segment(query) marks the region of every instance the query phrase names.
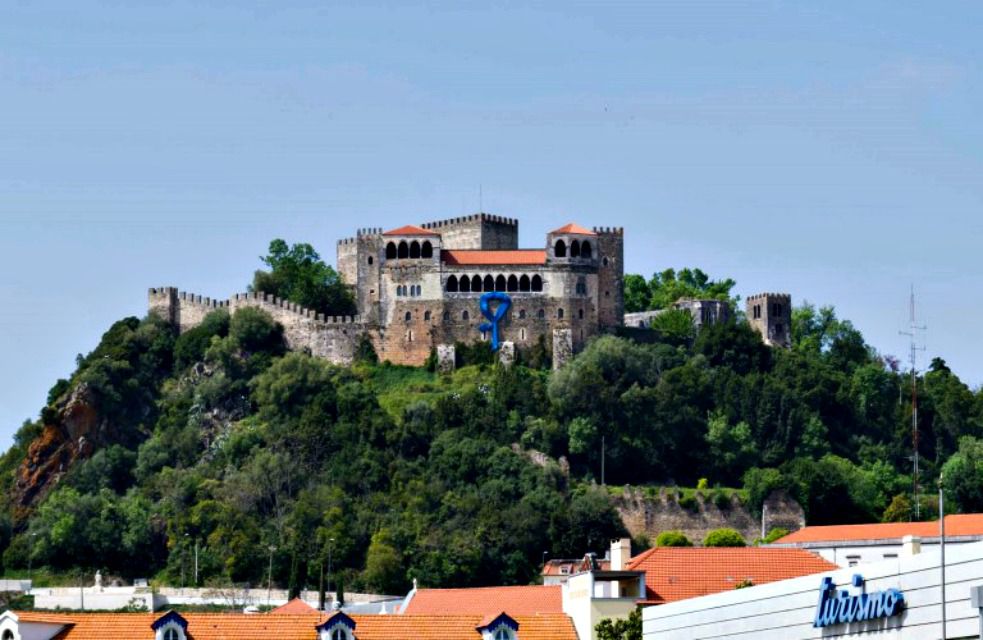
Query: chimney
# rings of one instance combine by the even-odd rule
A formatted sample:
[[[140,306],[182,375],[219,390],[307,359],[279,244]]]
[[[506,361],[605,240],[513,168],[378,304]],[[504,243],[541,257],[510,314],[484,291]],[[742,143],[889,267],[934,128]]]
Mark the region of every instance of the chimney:
[[[901,556],[906,557],[914,556],[919,554],[921,550],[921,538],[913,535],[907,535],[902,538],[902,545]]]
[[[610,551],[610,570],[615,571],[624,570],[631,556],[631,542],[630,538],[620,538],[612,541]]]

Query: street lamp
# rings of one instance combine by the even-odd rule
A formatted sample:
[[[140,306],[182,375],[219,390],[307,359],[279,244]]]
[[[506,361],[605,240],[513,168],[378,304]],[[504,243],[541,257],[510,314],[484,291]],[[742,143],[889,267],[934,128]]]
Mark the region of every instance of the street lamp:
[[[272,568],[273,554],[276,550],[276,547],[274,545],[270,545],[268,549],[270,553],[269,559],[268,580],[268,591],[267,606],[270,607],[271,603],[272,579]]]

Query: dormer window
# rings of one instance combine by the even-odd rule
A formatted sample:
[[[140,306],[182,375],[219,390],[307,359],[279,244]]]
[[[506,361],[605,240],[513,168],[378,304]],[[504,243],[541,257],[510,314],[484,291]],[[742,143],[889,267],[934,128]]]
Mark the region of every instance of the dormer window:
[[[481,635],[482,640],[518,640],[517,635],[519,628],[518,623],[504,612],[492,618],[488,618],[479,626],[476,629]]]
[[[330,640],[351,640],[347,630],[344,626],[339,625],[331,631]]]
[[[316,628],[319,640],[354,640],[354,636],[355,624],[354,620],[342,612],[337,612],[327,620]]]
[[[494,634],[494,640],[514,640],[514,636],[511,630],[505,626],[501,626]]]
[[[178,613],[171,611],[166,613],[155,621],[151,626],[155,633],[155,640],[187,640],[187,621]]]

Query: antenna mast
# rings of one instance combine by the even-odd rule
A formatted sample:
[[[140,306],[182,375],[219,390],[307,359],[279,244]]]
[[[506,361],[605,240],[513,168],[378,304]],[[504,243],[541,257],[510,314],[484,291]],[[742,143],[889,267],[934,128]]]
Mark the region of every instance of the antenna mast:
[[[920,519],[919,443],[917,389],[917,351],[924,351],[926,347],[917,345],[917,332],[927,330],[926,326],[917,325],[915,310],[915,296],[912,284],[910,293],[909,312],[909,331],[900,331],[899,334],[909,336],[910,340],[909,351],[909,360],[911,368],[911,420],[913,455],[913,475],[912,479],[913,487],[915,521]]]

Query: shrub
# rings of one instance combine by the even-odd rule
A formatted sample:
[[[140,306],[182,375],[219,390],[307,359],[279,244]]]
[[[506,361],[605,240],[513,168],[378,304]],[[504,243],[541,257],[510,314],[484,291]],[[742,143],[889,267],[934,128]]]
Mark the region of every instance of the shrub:
[[[790,530],[780,527],[775,528],[771,529],[762,541],[765,544],[770,544],[783,537],[790,534]]]
[[[726,528],[720,528],[712,531],[708,533],[703,542],[705,547],[743,547],[747,546],[746,542],[741,534],[734,529]]]
[[[679,498],[678,503],[680,507],[694,513],[699,512],[699,501],[692,495],[684,495]]]
[[[680,531],[669,530],[671,531],[662,531],[656,538],[656,547],[692,547],[693,545],[689,538]]]

